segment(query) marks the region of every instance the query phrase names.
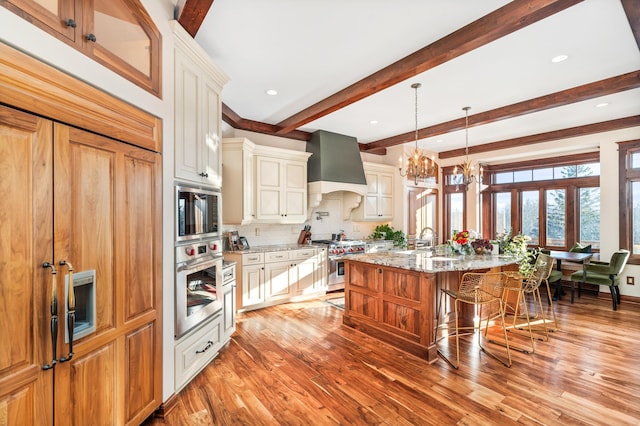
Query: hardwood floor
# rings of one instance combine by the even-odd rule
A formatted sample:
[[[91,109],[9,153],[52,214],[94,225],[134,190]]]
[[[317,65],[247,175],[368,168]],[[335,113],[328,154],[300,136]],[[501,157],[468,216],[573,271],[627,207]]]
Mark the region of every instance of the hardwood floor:
[[[215,360],[179,394],[176,406],[165,419],[149,419],[147,425],[465,425],[640,425],[640,305],[623,301],[618,311],[611,310],[611,300],[584,296],[571,305],[567,296],[556,305],[561,330],[552,333],[548,342],[536,342],[535,354],[512,353],[513,367],[507,368],[480,350],[469,336],[461,347],[461,367],[456,371],[441,359],[432,364],[379,342],[341,324],[342,310],[320,300],[290,304],[239,314],[237,332]]]

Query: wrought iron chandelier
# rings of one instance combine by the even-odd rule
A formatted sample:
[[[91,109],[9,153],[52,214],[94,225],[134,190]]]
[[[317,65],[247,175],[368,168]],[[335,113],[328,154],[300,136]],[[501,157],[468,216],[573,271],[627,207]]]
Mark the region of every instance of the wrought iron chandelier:
[[[422,150],[418,149],[418,96],[417,92],[421,85],[420,83],[415,83],[411,85],[415,92],[415,147],[411,155],[407,159],[406,168],[403,172],[402,165],[402,157],[399,159],[400,163],[399,172],[402,177],[408,176],[414,178],[415,185],[417,185],[419,180],[424,180],[436,176],[436,164],[434,158],[429,158],[423,154]]]
[[[468,114],[471,107],[467,106],[462,108],[465,112],[465,161],[460,165],[455,165],[453,173],[456,177],[457,185],[463,185],[467,191],[470,185],[475,181],[479,183],[482,181],[482,167],[480,167],[480,174],[478,178],[474,173],[475,165],[473,165],[469,159],[468,152]]]

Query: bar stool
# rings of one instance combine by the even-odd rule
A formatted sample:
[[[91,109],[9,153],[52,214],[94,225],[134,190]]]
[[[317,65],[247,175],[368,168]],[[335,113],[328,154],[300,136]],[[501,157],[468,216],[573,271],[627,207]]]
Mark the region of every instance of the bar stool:
[[[455,334],[447,334],[447,339],[455,335],[456,343],[456,356],[455,363],[438,348],[438,354],[454,368],[459,369],[459,339],[461,330],[479,330],[479,343],[480,349],[499,361],[507,367],[511,367],[511,357],[509,345],[504,319],[504,303],[502,298],[504,282],[507,278],[506,274],[501,272],[489,273],[465,273],[462,277],[458,290],[443,289],[442,292],[453,299],[455,316]],[[496,316],[487,315],[484,332],[485,340],[487,336],[490,319],[499,317],[504,339],[503,345],[506,349],[506,356],[502,358],[487,349],[482,343],[481,333],[482,323],[482,307],[487,304],[498,304],[500,313]],[[473,326],[459,326],[459,305],[462,303],[473,305],[479,309],[477,325],[475,320]]]

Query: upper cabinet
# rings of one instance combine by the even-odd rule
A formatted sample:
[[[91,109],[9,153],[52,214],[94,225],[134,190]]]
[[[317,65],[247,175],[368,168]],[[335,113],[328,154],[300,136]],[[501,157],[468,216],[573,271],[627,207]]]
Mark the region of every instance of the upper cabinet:
[[[230,138],[223,141],[223,176],[224,184],[222,190],[223,200],[223,222],[227,224],[270,223],[304,223],[307,218],[307,161],[311,153],[257,145],[245,138]]]
[[[222,183],[221,164],[222,159],[221,142],[221,91],[228,78],[211,60],[192,38],[175,20],[171,22],[175,41],[175,178],[189,182],[220,188]]]
[[[367,185],[367,192],[361,204],[357,209],[353,211],[353,219],[365,221],[387,221],[393,219],[393,200],[394,196],[393,191],[393,183],[395,167],[387,165],[374,163],[365,163],[363,164]]]
[[[159,97],[161,96],[161,56],[161,35],[138,0],[0,0],[1,5],[21,16],[45,31],[70,45],[141,87]]]

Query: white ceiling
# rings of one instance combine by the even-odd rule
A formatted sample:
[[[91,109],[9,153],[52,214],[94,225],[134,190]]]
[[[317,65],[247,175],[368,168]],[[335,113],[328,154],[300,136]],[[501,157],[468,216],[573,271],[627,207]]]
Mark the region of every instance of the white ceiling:
[[[275,124],[510,2],[502,0],[321,0],[215,0],[195,38],[231,79],[222,92],[223,102],[242,118],[270,124]],[[418,124],[420,128],[464,117],[463,106],[471,106],[471,115],[604,79],[640,70],[640,53],[620,0],[586,0],[561,12],[307,124],[299,129],[309,132],[320,129],[356,137],[362,144],[415,130],[414,90],[410,86],[414,81],[423,84],[418,93]],[[474,127],[469,130],[469,146],[477,145],[640,114],[640,88]],[[464,147],[464,130],[420,140],[420,147],[436,153]],[[565,62],[552,63],[551,58],[561,54],[570,56]],[[267,96],[266,89],[277,89],[278,96]],[[616,137],[615,132],[601,135],[601,140]],[[596,108],[601,102],[608,102],[609,106]]]

